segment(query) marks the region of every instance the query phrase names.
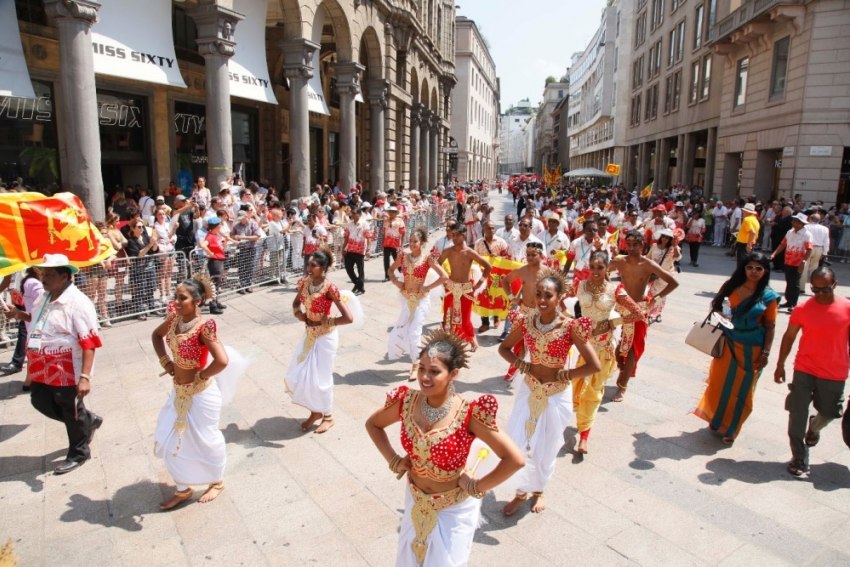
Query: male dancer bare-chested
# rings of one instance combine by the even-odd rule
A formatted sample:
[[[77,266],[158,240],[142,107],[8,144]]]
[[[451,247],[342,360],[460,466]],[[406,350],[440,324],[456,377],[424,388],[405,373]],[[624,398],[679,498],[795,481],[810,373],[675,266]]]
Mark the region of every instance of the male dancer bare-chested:
[[[508,320],[512,326],[517,318],[523,315],[528,316],[533,315],[537,308],[536,289],[541,270],[543,266],[542,262],[544,251],[543,244],[537,241],[528,241],[526,248],[526,265],[516,269],[511,272],[501,280],[501,284],[511,301],[512,306],[508,316]],[[520,341],[514,346],[514,354],[522,358],[524,342]],[[512,365],[508,370],[505,376],[505,381],[510,381],[518,369]],[[521,281],[521,287],[517,295],[512,294],[513,284],[517,281]]]
[[[647,315],[654,301],[671,293],[679,284],[674,277],[655,262],[642,255],[644,242],[643,235],[638,231],[630,231],[626,236],[626,256],[616,256],[609,264],[608,271],[618,271],[623,285],[630,299],[636,303],[639,308],[630,307],[629,311],[616,308],[623,317],[623,325],[622,338],[617,351],[617,363],[619,370],[617,382],[617,392],[611,401],[618,402],[623,400],[630,378],[635,376],[638,362],[644,351],[648,326]],[[648,285],[653,274],[668,284],[655,298],[647,295]]]
[[[457,223],[449,235],[454,245],[445,249],[439,257],[438,264],[442,265],[444,261],[448,261],[450,274],[449,279],[445,284],[446,292],[443,303],[443,328],[452,332],[472,345],[473,351],[477,349],[478,345],[471,319],[471,314],[474,298],[486,285],[491,269],[491,265],[466,244],[466,226]],[[470,276],[472,262],[479,264],[482,269],[482,276],[475,282],[470,281]]]

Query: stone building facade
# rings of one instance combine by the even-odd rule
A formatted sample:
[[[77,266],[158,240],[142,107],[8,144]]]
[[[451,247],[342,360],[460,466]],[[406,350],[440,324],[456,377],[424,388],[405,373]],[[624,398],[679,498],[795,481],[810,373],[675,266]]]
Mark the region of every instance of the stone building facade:
[[[500,116],[499,139],[499,173],[508,175],[512,173],[520,173],[525,171],[526,161],[527,142],[525,133],[527,124],[534,113],[529,99],[524,99],[510,107]]]
[[[229,97],[228,59],[239,50],[239,28],[242,15],[233,9],[239,0],[188,0],[171,3],[171,25],[179,69],[187,88],[93,74],[89,37],[102,2],[93,0],[15,0],[22,46],[38,101],[3,98],[1,108],[24,108],[23,112],[0,112],[0,152],[4,152],[4,178],[25,177],[26,160],[16,159],[22,146],[53,150],[61,175],[53,181],[82,195],[96,219],[103,216],[104,187],[144,184],[159,193],[182,172],[192,177],[205,176],[213,188],[232,171],[237,160],[247,179],[267,179],[293,197],[306,195],[313,184],[339,180],[345,189],[361,178],[367,193],[390,187],[424,188],[435,186],[445,175],[448,159],[438,151],[448,140],[454,72],[455,4],[445,0],[382,0],[346,2],[335,0],[267,0],[265,30],[266,62],[278,105]],[[139,113],[138,119],[112,131],[104,125],[101,113],[105,99]],[[309,111],[308,84],[318,74],[329,115]],[[49,106],[51,119],[38,123],[30,118]],[[45,179],[24,179],[28,184],[47,183]]]
[[[632,43],[634,9],[638,0],[616,0],[604,8],[599,27],[583,52],[572,55],[569,72],[569,89],[568,116],[566,125],[570,142],[570,169],[593,167],[604,171],[609,163],[625,165],[625,144],[629,98],[629,55]]]
[[[454,57],[457,82],[452,94],[451,136],[456,144],[457,154],[457,169],[454,174],[459,180],[492,179],[496,174],[498,142],[499,100],[500,96],[495,64],[489,52],[489,48],[474,21],[459,16],[456,20],[456,40]]]
[[[537,110],[534,128],[534,146],[532,162],[532,166],[536,172],[541,173],[546,169],[552,169],[559,165],[554,126],[554,110],[563,99],[568,98],[569,84],[568,77],[564,76],[557,80],[552,81],[545,84],[543,94],[543,99]]]

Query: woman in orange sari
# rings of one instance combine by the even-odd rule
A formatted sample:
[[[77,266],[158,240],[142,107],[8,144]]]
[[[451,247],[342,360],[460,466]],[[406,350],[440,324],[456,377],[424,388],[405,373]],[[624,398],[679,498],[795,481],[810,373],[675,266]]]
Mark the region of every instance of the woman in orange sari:
[[[768,286],[770,277],[770,261],[764,253],[756,252],[748,254],[745,261],[722,286],[712,302],[712,311],[721,312],[724,299],[728,297],[732,310],[733,329],[723,329],[726,341],[721,358],[712,358],[705,392],[693,413],[707,421],[711,430],[721,435],[723,443],[730,444],[734,442],[743,424],[751,412],[756,384],[763,368],[767,363],[774,335],[779,295]]]

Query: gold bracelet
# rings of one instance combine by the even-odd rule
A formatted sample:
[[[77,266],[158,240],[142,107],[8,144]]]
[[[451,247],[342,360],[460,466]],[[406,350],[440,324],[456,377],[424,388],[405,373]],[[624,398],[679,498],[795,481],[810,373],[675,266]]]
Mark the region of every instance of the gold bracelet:
[[[401,455],[395,454],[393,458],[391,460],[389,464],[389,468],[391,472],[396,473],[396,468],[399,463],[402,459]]]
[[[170,361],[171,363],[171,361],[167,355],[163,355],[159,358],[159,362],[161,366],[161,367],[165,368]]]
[[[332,328],[336,326],[336,319],[335,317],[331,317],[327,319],[327,321],[328,327]]]

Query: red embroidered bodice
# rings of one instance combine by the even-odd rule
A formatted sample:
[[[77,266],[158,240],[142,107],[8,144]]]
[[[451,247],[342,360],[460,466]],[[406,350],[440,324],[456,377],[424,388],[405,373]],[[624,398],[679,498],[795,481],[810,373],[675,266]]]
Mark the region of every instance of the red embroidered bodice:
[[[474,419],[490,430],[497,431],[496,418],[498,403],[493,395],[484,395],[471,402],[465,400],[455,412],[451,422],[446,426],[425,432],[414,421],[414,411],[420,400],[421,393],[415,390],[411,391],[407,386],[399,386],[388,393],[385,407],[389,407],[399,401],[399,415],[401,419],[401,443],[411,460],[415,474],[438,482],[449,482],[458,478],[464,470],[472,443],[475,437],[469,430],[469,419]]]
[[[427,256],[423,255],[416,259],[411,255],[402,253],[403,257],[401,268],[405,281],[407,281],[411,278],[423,283],[430,267]],[[414,264],[418,260],[423,260],[418,264]]]
[[[330,314],[331,308],[335,301],[340,299],[340,293],[338,287],[327,279],[323,283],[321,288],[317,292],[310,294],[308,288],[310,279],[309,276],[301,279],[298,284],[298,290],[299,298],[305,309],[307,316],[312,320],[317,321]]]
[[[174,364],[179,368],[191,370],[198,370],[206,367],[209,353],[206,343],[217,341],[217,327],[214,319],[201,319],[191,328],[182,334],[178,332],[178,325],[181,319],[174,312],[167,316],[167,322],[169,326],[166,338],[166,342],[171,351]],[[202,337],[205,342],[200,342]]]
[[[538,364],[551,368],[565,368],[569,351],[572,345],[572,331],[574,330],[586,341],[590,336],[593,324],[591,318],[583,317],[563,323],[545,332],[540,331],[535,324],[535,320],[539,315],[533,314],[526,317],[522,317],[519,322],[523,329],[522,333],[526,349],[530,356],[532,364]]]

